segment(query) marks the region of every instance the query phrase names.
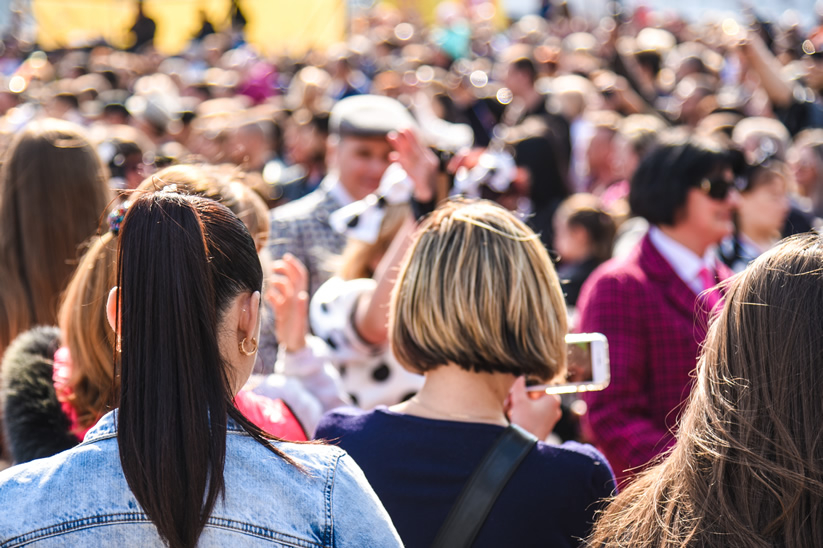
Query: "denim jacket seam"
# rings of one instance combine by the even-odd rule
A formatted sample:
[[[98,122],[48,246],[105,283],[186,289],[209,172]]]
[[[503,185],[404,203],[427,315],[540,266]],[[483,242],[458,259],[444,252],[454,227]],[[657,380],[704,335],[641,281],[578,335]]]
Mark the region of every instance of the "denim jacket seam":
[[[0,543],[0,547],[9,548],[52,537],[58,536],[72,532],[104,525],[133,522],[151,522],[147,515],[141,512],[130,512],[126,513],[103,514],[71,520],[40,528],[5,540]]]
[[[326,512],[326,534],[325,545],[333,547],[335,545],[334,540],[334,516],[332,500],[336,473],[339,462],[344,453],[341,452],[336,455],[333,453],[331,454],[332,460],[329,464],[328,475],[327,475],[325,492]]]
[[[207,527],[211,527],[224,529],[232,531],[239,531],[245,534],[265,539],[274,540],[303,548],[310,548],[319,547],[322,545],[307,539],[284,533],[249,523],[227,518],[212,517],[207,520]]]
[[[31,531],[3,541],[0,545],[3,548],[10,548],[45,539],[96,527],[127,523],[152,523],[146,514],[141,512],[102,514],[59,523]],[[249,523],[226,518],[210,517],[207,521],[206,527],[218,528],[238,532],[259,538],[274,540],[293,546],[301,548],[312,548],[322,546],[312,541]]]

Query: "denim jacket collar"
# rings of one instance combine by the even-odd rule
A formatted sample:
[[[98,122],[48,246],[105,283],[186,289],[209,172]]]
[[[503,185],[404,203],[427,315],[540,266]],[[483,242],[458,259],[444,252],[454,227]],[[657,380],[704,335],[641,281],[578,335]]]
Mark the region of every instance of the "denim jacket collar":
[[[117,433],[117,416],[120,409],[115,409],[105,414],[98,421],[87,433],[82,443],[85,444],[92,443],[99,440],[116,437]],[[245,433],[244,429],[229,416],[227,419],[227,432]]]

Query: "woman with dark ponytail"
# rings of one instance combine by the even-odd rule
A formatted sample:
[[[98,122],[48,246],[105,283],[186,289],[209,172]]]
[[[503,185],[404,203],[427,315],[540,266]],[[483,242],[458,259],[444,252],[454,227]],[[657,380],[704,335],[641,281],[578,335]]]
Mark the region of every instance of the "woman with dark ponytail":
[[[315,444],[290,444],[273,440],[238,411],[232,400],[252,371],[257,344],[263,275],[253,240],[241,221],[224,207],[208,199],[163,192],[136,197],[122,223],[118,253],[117,286],[109,293],[108,315],[117,337],[120,382],[119,409],[102,417],[79,446],[49,458],[34,461],[0,472],[0,545],[47,539],[73,545],[154,545],[180,546],[272,543],[319,546],[398,546],[399,540],[385,512],[360,471],[344,451]]]

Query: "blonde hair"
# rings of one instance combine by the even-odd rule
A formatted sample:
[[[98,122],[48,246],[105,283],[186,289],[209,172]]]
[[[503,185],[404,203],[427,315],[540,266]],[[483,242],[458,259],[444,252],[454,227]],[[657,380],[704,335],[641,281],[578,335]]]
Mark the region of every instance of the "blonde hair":
[[[374,274],[374,266],[387,251],[393,240],[405,221],[409,216],[411,209],[408,204],[396,204],[386,206],[385,214],[377,239],[374,243],[368,243],[353,239],[349,239],[341,256],[333,261],[332,270],[336,271],[338,276],[344,280],[350,280],[364,278],[371,278]]]
[[[490,202],[454,200],[445,203],[424,222],[400,271],[392,301],[390,317],[390,339],[396,358],[411,371],[424,372],[448,363],[456,364],[469,371],[526,374],[547,380],[566,371],[566,348],[564,338],[567,330],[566,309],[558,278],[547,252],[534,232],[510,212]]]
[[[94,149],[77,125],[52,119],[29,123],[13,140],[6,153],[0,175],[0,292],[0,355],[18,334],[37,324],[52,325],[56,322],[60,295],[71,278],[79,257],[79,247],[96,232],[105,219],[107,206],[112,197],[108,187],[106,171]]]
[[[64,343],[69,349],[72,361],[72,374],[69,382],[73,392],[70,402],[77,413],[79,425],[84,428],[94,424],[107,409],[116,405],[114,401],[118,392],[114,383],[114,333],[109,325],[106,314],[106,301],[110,288],[116,285],[116,269],[117,241],[112,233],[108,233],[94,239],[83,257],[66,291],[59,313],[59,323]]]

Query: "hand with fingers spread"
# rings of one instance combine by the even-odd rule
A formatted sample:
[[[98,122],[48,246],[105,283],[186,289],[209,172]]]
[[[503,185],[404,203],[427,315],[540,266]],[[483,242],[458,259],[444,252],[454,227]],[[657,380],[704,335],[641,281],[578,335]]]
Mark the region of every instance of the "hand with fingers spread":
[[[272,268],[272,274],[266,294],[266,300],[273,309],[275,321],[275,332],[278,340],[290,354],[305,348],[308,329],[308,272],[306,268],[297,258],[290,254],[285,254],[282,259],[274,261]]]
[[[390,156],[391,160],[400,164],[414,184],[414,198],[421,203],[429,202],[435,198],[436,177],[439,163],[436,155],[420,141],[420,139],[413,129],[407,128],[389,134],[387,138],[389,143],[394,149]]]
[[[541,393],[531,393],[526,390],[525,377],[519,377],[513,385],[505,404],[505,410],[510,421],[530,432],[542,440],[546,439],[562,416],[560,396]]]

